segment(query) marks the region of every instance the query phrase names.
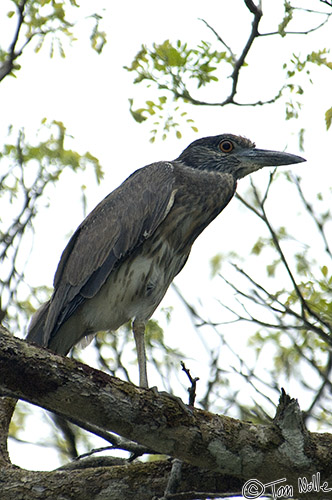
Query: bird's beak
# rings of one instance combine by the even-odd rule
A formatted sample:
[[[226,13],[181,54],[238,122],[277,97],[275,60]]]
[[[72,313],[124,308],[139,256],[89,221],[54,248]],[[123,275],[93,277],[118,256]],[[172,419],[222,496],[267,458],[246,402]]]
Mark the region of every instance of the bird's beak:
[[[299,163],[306,161],[305,159],[299,156],[288,153],[268,150],[258,149],[255,148],[251,149],[246,149],[241,151],[237,156],[241,163],[241,169],[239,177],[243,177],[248,174],[255,171],[260,169],[266,166],[275,166],[288,165],[292,164]]]

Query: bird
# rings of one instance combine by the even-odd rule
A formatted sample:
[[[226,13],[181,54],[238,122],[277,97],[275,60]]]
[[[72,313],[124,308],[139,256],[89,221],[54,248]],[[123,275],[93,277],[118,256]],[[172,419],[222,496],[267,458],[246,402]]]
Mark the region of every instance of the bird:
[[[27,340],[48,348],[60,355],[67,355],[74,345],[86,338],[106,330],[114,331],[131,320],[137,354],[139,370],[139,385],[148,389],[147,364],[144,337],[146,324],[160,303],[173,280],[187,262],[194,241],[228,204],[235,194],[238,180],[266,166],[277,166],[294,164],[307,161],[301,157],[284,152],[260,149],[247,138],[228,133],[196,139],[175,160],[154,162],[137,170],[97,205],[74,232],[62,254],[54,278],[54,288],[51,298],[38,309],[33,316],[28,329]]]

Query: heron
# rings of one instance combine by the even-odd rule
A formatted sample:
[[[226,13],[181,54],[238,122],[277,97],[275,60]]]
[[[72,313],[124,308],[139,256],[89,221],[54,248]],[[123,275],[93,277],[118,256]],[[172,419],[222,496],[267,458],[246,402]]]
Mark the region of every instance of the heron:
[[[306,161],[301,157],[284,152],[259,149],[249,139],[231,134],[222,134],[194,140],[175,160],[156,162],[136,170],[117,188],[104,198],[79,226],[70,239],[61,256],[54,278],[54,290],[50,299],[40,307],[34,315],[29,326],[27,339],[62,355],[67,355],[72,347],[85,338],[106,330],[114,331],[131,320],[138,360],[140,386],[148,388],[144,335],[146,323],[150,319],[176,275],[182,270],[189,256],[194,241],[227,205],[235,194],[238,180],[266,166],[288,165]]]

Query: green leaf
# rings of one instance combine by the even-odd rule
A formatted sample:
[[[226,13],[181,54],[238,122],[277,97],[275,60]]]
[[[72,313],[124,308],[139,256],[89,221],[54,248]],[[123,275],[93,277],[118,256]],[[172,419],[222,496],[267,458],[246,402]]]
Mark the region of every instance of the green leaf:
[[[261,252],[265,245],[265,243],[263,239],[261,238],[259,238],[252,248],[251,251],[251,253],[255,255],[259,255]]]
[[[328,275],[328,270],[327,265],[326,267],[325,265],[321,267],[321,271],[324,277],[326,278]]]
[[[223,255],[220,253],[219,253],[212,257],[211,261],[210,259],[211,271],[211,275],[212,277],[216,276],[219,272],[222,264],[223,259]]]
[[[281,23],[279,24],[278,29],[279,34],[283,37],[287,36],[286,35],[285,29],[293,18],[293,8],[290,3],[286,0],[284,3],[285,13],[285,15]]]
[[[133,99],[129,99],[130,106],[129,110],[132,116],[136,122],[141,123],[147,119],[142,113],[143,113],[144,109],[142,108],[135,110],[132,109]]]
[[[332,120],[332,107],[325,112],[325,116],[326,128],[328,130],[330,128]]]

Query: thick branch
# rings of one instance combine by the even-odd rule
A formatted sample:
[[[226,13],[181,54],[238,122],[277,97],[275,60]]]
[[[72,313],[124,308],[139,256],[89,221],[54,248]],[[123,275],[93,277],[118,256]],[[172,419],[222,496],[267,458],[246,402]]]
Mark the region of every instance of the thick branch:
[[[10,465],[10,461],[8,453],[7,444],[7,439],[10,421],[14,410],[16,405],[16,399],[11,398],[7,397],[0,397],[0,469],[6,467]]]
[[[0,497],[7,500],[37,500],[65,498],[69,500],[117,500],[121,499],[130,500],[144,500],[162,497],[166,488],[171,470],[171,461],[166,460],[150,463],[142,463],[119,465],[115,462],[113,466],[102,466],[97,469],[93,468],[85,468],[74,470],[62,470],[47,472],[26,471],[21,469],[0,469]],[[181,478],[178,488],[179,492],[189,492],[187,496],[179,497],[189,499],[207,498],[207,492],[223,494],[241,491],[241,481],[233,478],[202,470],[187,464],[183,464]],[[200,492],[205,489],[205,496],[198,496],[196,492]]]
[[[59,414],[78,424],[84,422],[119,434],[158,452],[169,455],[206,470],[228,475],[244,481],[254,477],[265,483],[278,478],[287,477],[287,483],[296,486],[299,475],[309,478],[319,470],[326,481],[331,481],[332,439],[331,435],[309,433],[301,426],[296,427],[297,418],[291,418],[290,410],[284,413],[288,418],[271,425],[256,425],[194,409],[188,412],[175,400],[166,394],[136,387],[70,359],[61,357],[12,337],[5,333],[0,333],[0,389],[3,394],[20,398]],[[298,404],[292,400],[293,410],[299,415]]]

